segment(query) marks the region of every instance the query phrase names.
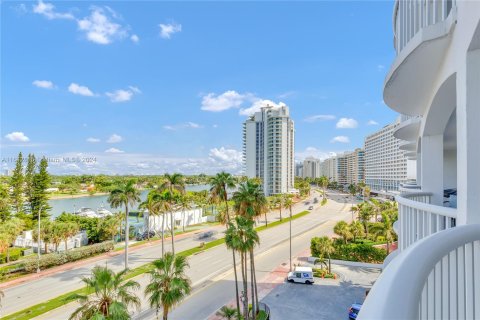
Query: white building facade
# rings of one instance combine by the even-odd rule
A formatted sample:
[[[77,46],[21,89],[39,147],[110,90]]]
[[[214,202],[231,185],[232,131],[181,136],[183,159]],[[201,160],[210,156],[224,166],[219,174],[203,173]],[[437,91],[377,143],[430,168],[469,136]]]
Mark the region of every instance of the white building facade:
[[[416,184],[402,185],[402,194],[396,197],[399,206],[398,221],[393,225],[398,237],[398,249],[388,256],[382,273],[370,292],[358,316],[358,320],[371,319],[480,319],[480,124],[480,1],[423,0],[413,1],[397,1],[394,7],[393,25],[394,31],[394,43],[397,54],[387,75],[384,87],[384,101],[392,109],[402,114],[401,122],[395,129],[395,136],[402,140],[402,149],[409,151],[407,156],[417,160]]]
[[[321,162],[320,167],[321,176],[322,175],[326,176],[329,180],[334,181],[341,185],[346,186],[350,184],[357,184],[364,181],[365,169],[365,164],[364,149],[358,148],[353,151],[344,153],[328,158]]]
[[[289,114],[289,110],[287,106],[273,107],[268,106],[263,108],[244,122],[243,131],[243,147],[245,170],[245,174],[250,178],[256,177],[261,179],[263,190],[266,196],[294,192],[294,179],[295,173],[294,150],[294,123]]]
[[[409,180],[415,179],[415,160],[407,158],[407,151],[400,149],[401,141],[393,135],[400,123],[400,118],[395,122],[384,127],[378,131],[366,137],[364,146],[365,154],[365,184],[370,187],[371,191],[375,193],[388,194],[396,194],[399,190],[401,184],[405,183]]]

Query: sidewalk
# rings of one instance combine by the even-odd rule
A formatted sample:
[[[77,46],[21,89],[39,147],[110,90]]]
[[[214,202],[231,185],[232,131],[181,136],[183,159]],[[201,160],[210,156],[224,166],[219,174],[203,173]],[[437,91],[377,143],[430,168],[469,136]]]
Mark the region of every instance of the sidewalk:
[[[279,285],[284,283],[289,271],[289,260],[285,261],[285,262],[278,266],[267,275],[257,282],[258,300],[260,301],[264,298],[274,289]],[[310,254],[310,249],[305,249],[294,257],[292,257],[292,268],[294,268],[294,265],[304,264],[306,259]],[[224,318],[215,314],[218,310],[207,319],[209,320],[223,320]],[[236,302],[234,298],[226,305],[232,308],[236,308]]]

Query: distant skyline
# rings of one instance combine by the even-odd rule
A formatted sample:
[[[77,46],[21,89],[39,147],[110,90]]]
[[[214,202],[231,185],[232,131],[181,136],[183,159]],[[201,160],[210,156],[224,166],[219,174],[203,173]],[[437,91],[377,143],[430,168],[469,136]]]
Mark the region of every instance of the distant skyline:
[[[397,115],[383,104],[382,97],[383,79],[394,56],[391,21],[393,1],[359,2],[158,2],[2,1],[1,6],[1,147],[2,169],[14,167],[11,158],[21,152],[51,159],[49,171],[56,174],[159,174],[176,171],[187,174],[212,173],[222,170],[240,174],[242,167],[242,124],[246,117],[265,105],[287,104],[296,129],[296,161],[312,156],[323,159],[329,155],[361,147],[365,136],[394,121]]]

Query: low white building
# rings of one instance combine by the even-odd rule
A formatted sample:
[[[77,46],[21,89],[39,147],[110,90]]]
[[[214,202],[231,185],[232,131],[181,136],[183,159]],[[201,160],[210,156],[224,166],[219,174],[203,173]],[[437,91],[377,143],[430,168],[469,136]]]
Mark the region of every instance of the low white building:
[[[182,228],[182,226],[188,226],[207,222],[211,222],[215,221],[215,216],[212,215],[206,216],[203,215],[203,208],[195,208],[189,210],[181,211],[177,211],[173,213],[173,225],[177,228]],[[146,230],[149,225],[150,230],[153,230],[157,233],[161,233],[162,229],[163,219],[165,219],[165,222],[163,226],[164,230],[171,230],[172,223],[171,214],[167,213],[160,215],[150,215],[148,211],[145,211],[143,217],[144,215],[144,229]]]

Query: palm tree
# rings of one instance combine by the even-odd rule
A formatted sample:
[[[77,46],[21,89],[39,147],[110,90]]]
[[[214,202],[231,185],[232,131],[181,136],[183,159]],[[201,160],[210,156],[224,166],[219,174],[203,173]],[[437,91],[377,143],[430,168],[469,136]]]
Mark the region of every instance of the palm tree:
[[[359,211],[359,206],[354,206],[353,204],[350,208],[350,212],[352,213],[352,221],[354,221],[354,214]]]
[[[163,308],[163,320],[167,320],[169,311],[191,292],[191,284],[190,280],[185,273],[185,269],[189,266],[185,256],[176,256],[172,253],[166,253],[163,258],[154,261],[153,263],[154,269],[148,273],[150,273],[150,281],[145,290],[145,295],[148,296],[149,303],[151,308],[155,308],[157,312],[157,319],[160,308]]]
[[[281,222],[282,220],[282,208],[284,205],[284,198],[282,194],[276,195],[277,197],[277,202],[279,209],[279,216]]]
[[[382,210],[382,208],[386,205],[384,205],[379,201],[376,199],[373,198],[369,200],[373,206],[372,208],[375,216],[375,222],[379,221],[378,220],[378,216]]]
[[[252,307],[252,314],[256,315],[258,303],[256,303],[258,296],[256,288],[255,266],[254,264],[253,249],[255,245],[259,243],[259,238],[257,233],[253,226],[254,224],[253,220],[243,216],[237,216],[235,219],[235,223],[230,222],[225,237],[225,242],[228,248],[236,250],[240,254],[241,260],[241,269],[244,295],[243,304],[243,315],[245,320],[249,319],[248,310],[249,312],[248,295],[247,296],[248,288],[248,253],[250,253],[251,285]]]
[[[359,211],[358,217],[359,219],[362,223],[363,224],[366,235],[368,238],[368,225],[373,214],[373,209],[372,205],[366,202],[360,206]]]
[[[329,183],[329,179],[324,175],[319,178],[319,182],[322,188],[323,194],[323,199],[326,199],[326,188],[327,188]]]
[[[228,194],[227,190],[229,189],[235,188],[236,184],[235,180],[231,174],[222,171],[215,176],[210,179],[210,184],[211,186],[210,191],[212,198],[218,199],[219,201],[223,201],[225,205],[225,211],[226,223],[227,227],[230,222],[229,208],[228,201]],[[236,266],[236,261],[235,250],[236,249],[232,248],[232,253],[235,283],[236,305],[238,314],[240,314],[240,302],[238,286],[238,278]]]
[[[360,237],[364,236],[364,228],[362,224],[358,221],[352,221],[350,225],[349,224],[349,228],[353,238],[354,243],[358,237]]]
[[[291,198],[292,197],[286,197],[284,204],[285,208],[288,209],[289,209],[290,216],[289,223],[289,241],[290,265],[290,271],[292,271],[292,210],[293,202]]]
[[[92,275],[89,279],[85,277],[81,280],[86,284],[86,291],[92,294],[72,294],[66,300],[77,300],[81,305],[70,317],[71,320],[88,320],[92,319],[119,320],[125,320],[130,319],[128,308],[132,306],[138,308],[140,307],[140,300],[132,291],[138,290],[141,286],[133,280],[124,281],[126,270],[116,273],[106,267],[95,266],[92,271]]]
[[[386,213],[382,213],[382,221],[380,222],[375,223],[371,228],[372,233],[377,237],[382,236],[386,240],[387,248],[387,254],[391,253],[390,252],[390,245],[394,240],[396,235],[393,229],[393,223],[388,214]]]
[[[349,238],[350,239],[352,236],[352,234],[347,223],[344,221],[339,221],[334,227],[334,233],[342,237],[344,241],[345,244],[347,244]]]
[[[160,186],[160,190],[166,192],[164,196],[168,203],[170,203],[171,208],[170,209],[171,238],[172,244],[172,253],[175,254],[174,241],[174,233],[175,223],[173,217],[173,213],[175,204],[177,203],[179,198],[177,194],[184,194],[185,190],[185,184],[183,175],[179,173],[175,173],[171,174],[165,174],[164,176],[165,182]]]
[[[136,187],[134,180],[130,180],[125,183],[123,183],[113,190],[110,193],[108,200],[107,200],[112,208],[125,207],[125,269],[128,269],[128,256],[129,230],[129,206],[133,207],[137,203],[140,201],[140,193]]]
[[[191,200],[189,196],[185,194],[182,195],[181,194],[178,200],[178,206],[182,211],[182,231],[185,232],[185,212],[186,210],[190,210],[192,208],[191,204]]]
[[[235,308],[231,308],[227,306],[224,306],[215,314],[227,320],[233,320],[238,314],[236,309]]]
[[[320,258],[320,259],[324,259],[325,256],[327,256],[329,261],[328,264],[328,272],[331,273],[331,262],[330,255],[335,252],[335,249],[333,245],[332,241],[329,237],[325,236],[319,238],[315,245],[316,247],[317,252],[319,252]]]

